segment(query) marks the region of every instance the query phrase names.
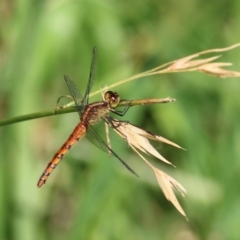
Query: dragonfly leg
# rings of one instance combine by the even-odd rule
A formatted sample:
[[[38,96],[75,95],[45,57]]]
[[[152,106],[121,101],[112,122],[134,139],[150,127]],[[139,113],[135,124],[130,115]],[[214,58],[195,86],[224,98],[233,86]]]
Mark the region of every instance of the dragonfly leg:
[[[60,100],[63,98],[68,98],[72,100],[73,100],[73,97],[69,95],[63,95],[65,96],[60,96],[57,101],[56,108],[57,109],[63,109],[67,106],[66,105],[60,106],[59,105]]]
[[[130,107],[131,106],[131,102],[130,101],[129,105],[126,106],[123,110],[119,110],[111,109],[111,113],[112,112],[120,116],[124,116]]]

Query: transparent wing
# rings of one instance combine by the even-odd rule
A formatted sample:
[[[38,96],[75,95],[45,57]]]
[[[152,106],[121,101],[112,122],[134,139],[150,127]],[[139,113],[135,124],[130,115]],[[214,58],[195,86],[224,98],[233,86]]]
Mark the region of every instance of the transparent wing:
[[[131,172],[138,177],[138,176],[132,168],[123,160],[112,150],[102,138],[94,129],[96,127],[90,126],[89,127],[87,131],[86,136],[90,142],[94,144],[96,146],[103,151],[107,153],[109,153],[109,152],[115,157]]]
[[[76,108],[79,114],[81,114],[81,112],[83,108],[83,107],[82,103],[83,99],[77,87],[73,81],[66,75],[64,75],[64,78],[70,92],[76,105]]]
[[[95,46],[93,49],[92,55],[92,59],[90,69],[90,73],[88,83],[84,97],[82,100],[82,105],[84,105],[84,106],[88,104],[89,96],[90,90],[91,92],[92,85],[93,85],[96,72],[97,56],[97,49]]]

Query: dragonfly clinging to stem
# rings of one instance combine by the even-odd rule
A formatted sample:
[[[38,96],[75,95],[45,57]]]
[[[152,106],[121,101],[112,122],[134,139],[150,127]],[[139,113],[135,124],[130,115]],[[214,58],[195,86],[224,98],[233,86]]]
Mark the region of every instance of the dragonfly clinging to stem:
[[[97,123],[104,120],[109,114],[111,112],[115,113],[121,116],[123,116],[131,105],[126,106],[123,111],[118,111],[114,109],[119,105],[120,99],[119,95],[115,92],[109,91],[105,92],[103,97],[103,101],[88,103],[89,99],[89,94],[93,85],[96,69],[97,48],[95,46],[93,49],[92,60],[90,70],[90,74],[85,94],[83,98],[74,83],[69,77],[65,75],[64,78],[72,97],[75,103],[77,111],[80,117],[80,121],[71,134],[67,140],[57,152],[51,160],[45,169],[40,178],[37,184],[38,187],[41,187],[47,180],[52,171],[54,170],[60,161],[64,156],[71,148],[75,144],[84,136],[87,135],[88,139],[97,146],[104,151],[111,153],[115,157],[131,172],[137,176],[137,174],[130,168],[128,164],[121,159],[101,137],[94,129],[93,126]]]

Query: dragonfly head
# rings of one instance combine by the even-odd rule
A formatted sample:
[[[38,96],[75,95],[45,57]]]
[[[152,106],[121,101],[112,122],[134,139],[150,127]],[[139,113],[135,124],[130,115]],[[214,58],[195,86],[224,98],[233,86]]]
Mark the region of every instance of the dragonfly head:
[[[117,107],[120,101],[120,97],[119,96],[116,92],[108,91],[106,93],[105,91],[104,97],[104,101],[108,102],[111,108],[113,108]]]

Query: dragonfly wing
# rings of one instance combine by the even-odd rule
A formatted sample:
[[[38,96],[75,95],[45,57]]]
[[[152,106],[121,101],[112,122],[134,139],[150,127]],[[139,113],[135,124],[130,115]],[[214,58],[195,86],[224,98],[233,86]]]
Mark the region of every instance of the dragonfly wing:
[[[93,126],[89,126],[89,127],[87,131],[86,135],[89,141],[99,148],[103,151],[107,153],[109,153],[109,152],[115,157],[131,172],[138,177],[138,176],[132,168],[123,160],[111,149],[98,133],[94,130]]]
[[[93,85],[96,72],[97,56],[97,49],[95,46],[93,49],[92,55],[92,59],[90,69],[90,73],[88,83],[84,97],[82,100],[82,104],[85,105],[89,104],[88,103],[88,97],[90,92]]]
[[[89,94],[91,90],[93,84],[96,71],[97,55],[97,49],[95,46],[93,49],[91,65],[90,69],[90,73],[88,83],[84,97],[81,95],[77,87],[73,81],[66,75],[64,75],[64,78],[70,92],[73,98],[76,105],[76,107],[79,113],[81,114],[82,107],[87,105],[88,103],[89,98]]]
[[[81,105],[83,98],[74,82],[66,75],[64,75],[64,78],[70,92],[76,105],[77,110],[81,115],[81,111],[83,106]]]

